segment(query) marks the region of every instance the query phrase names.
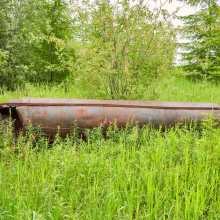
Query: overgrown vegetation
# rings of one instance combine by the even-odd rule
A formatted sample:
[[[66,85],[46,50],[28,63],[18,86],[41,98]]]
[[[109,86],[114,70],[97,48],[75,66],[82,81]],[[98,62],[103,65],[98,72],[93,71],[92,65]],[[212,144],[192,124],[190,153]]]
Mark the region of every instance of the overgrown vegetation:
[[[187,1],[191,6],[203,5],[199,13],[185,17],[185,33],[192,41],[186,45],[185,66],[176,68],[174,64],[176,49],[176,35],[179,28],[174,28],[171,22],[178,10],[171,14],[163,8],[163,3],[153,9],[142,1],[132,2],[122,0],[118,2],[99,0],[93,2],[64,0],[0,0],[0,102],[4,103],[11,99],[27,97],[52,98],[87,98],[174,101],[208,102],[220,104],[220,89],[218,78],[212,79],[210,75],[219,76],[219,8],[218,1]],[[0,123],[0,219],[29,219],[33,220],[48,219],[203,219],[220,219],[220,203],[219,170],[220,146],[219,141],[220,129],[218,121],[211,117],[199,125],[195,122],[186,127],[179,124],[164,131],[153,129],[150,124],[141,127],[130,121],[124,129],[119,130],[116,124],[112,124],[104,135],[101,126],[85,132],[86,139],[82,140],[75,127],[71,135],[62,140],[57,133],[55,143],[50,143],[39,128],[29,126],[27,132],[14,139],[12,129],[12,122]]]
[[[58,136],[53,144],[49,145],[48,140],[41,136],[35,141],[35,132],[30,125],[26,136],[21,135],[15,143],[11,136],[10,127],[1,134],[0,145],[0,219],[218,219],[220,215],[219,210],[220,202],[219,198],[220,188],[219,184],[220,148],[219,142],[220,128],[215,126],[213,118],[205,120],[201,126],[193,124],[189,127],[179,128],[179,125],[164,132],[152,129],[149,124],[142,128],[130,123],[123,130],[118,130],[116,124],[109,127],[105,136],[103,138],[102,127],[86,132],[87,140],[77,139],[77,133],[68,137],[62,143]]]
[[[200,80],[188,79],[188,75],[184,76],[180,75],[164,78],[159,78],[152,81],[151,85],[148,90],[144,90],[140,98],[137,93],[132,94],[131,98],[137,100],[153,100],[164,101],[201,102],[220,103],[220,86],[216,85],[215,81],[205,80]],[[24,98],[27,97],[46,98],[85,98],[90,99],[95,97],[91,94],[82,92],[79,87],[64,84],[53,86],[46,84],[41,84],[35,85],[27,84],[23,87],[20,87],[14,91],[8,91],[0,90],[0,102],[6,102],[10,99]]]
[[[203,219],[216,219],[220,218],[219,207],[220,203],[219,198],[220,189],[219,184],[219,166],[220,148],[219,141],[220,129],[212,117],[199,126],[195,123],[185,127],[176,126],[165,131],[151,129],[150,125],[141,128],[136,124],[129,123],[126,128],[119,130],[115,124],[108,128],[106,135],[102,134],[102,126],[86,132],[86,140],[82,140],[76,130],[63,141],[57,134],[56,141],[52,144],[43,136],[39,136],[40,130],[33,129],[30,124],[26,135],[20,135],[16,142],[12,137],[12,130],[10,126],[1,130],[0,145],[0,219]],[[189,101],[207,101],[220,103],[219,96],[220,87],[210,82],[195,82],[179,78],[174,78],[158,90],[158,100]],[[7,93],[8,97],[21,97],[26,96],[28,91],[30,96],[74,97],[71,92],[65,93],[64,88],[28,87],[15,93]],[[1,95],[1,103],[6,98]]]
[[[149,9],[149,6],[135,3],[131,4],[132,3],[127,0],[111,4],[107,1],[96,1],[92,3],[85,3],[78,8],[78,20],[82,29],[78,36],[81,40],[80,45],[79,59],[77,61],[78,82],[88,86],[90,92],[96,94],[96,97],[115,99],[128,99],[132,97],[132,93],[136,93],[141,96],[143,89],[148,88],[153,79],[159,75],[163,75],[172,68],[176,44],[176,33],[174,28],[170,19],[170,14],[166,11],[159,8],[154,11]]]

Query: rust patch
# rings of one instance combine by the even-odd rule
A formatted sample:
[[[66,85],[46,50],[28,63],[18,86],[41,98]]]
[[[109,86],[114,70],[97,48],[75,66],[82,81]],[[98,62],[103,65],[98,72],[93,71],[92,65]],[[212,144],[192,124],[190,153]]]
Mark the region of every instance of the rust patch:
[[[60,110],[56,115],[66,116],[67,114],[67,112],[63,110]],[[48,114],[50,114],[49,112]]]
[[[34,114],[37,115],[50,115],[51,113],[50,112],[46,110],[42,111],[38,110],[37,112],[36,110]]]
[[[44,110],[43,113],[45,115],[50,115],[50,112],[46,110]]]
[[[86,112],[88,111],[83,108],[79,108],[81,109],[76,109],[75,112],[75,116],[76,118],[82,115],[87,115],[88,113]]]

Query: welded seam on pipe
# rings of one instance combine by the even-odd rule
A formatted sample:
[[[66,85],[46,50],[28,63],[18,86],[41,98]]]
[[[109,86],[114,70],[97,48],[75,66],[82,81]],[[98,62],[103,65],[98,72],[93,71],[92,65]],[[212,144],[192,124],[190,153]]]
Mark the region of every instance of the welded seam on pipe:
[[[2,108],[8,107],[27,106],[40,106],[44,107],[49,106],[65,106],[69,107],[73,106],[80,107],[78,106],[91,107],[114,107],[133,108],[141,108],[160,109],[166,109],[177,110],[175,109],[182,110],[220,110],[220,107],[195,107],[181,106],[177,107],[173,106],[153,106],[135,105],[130,105],[112,104],[106,104],[84,103],[1,103],[0,106],[4,107]]]

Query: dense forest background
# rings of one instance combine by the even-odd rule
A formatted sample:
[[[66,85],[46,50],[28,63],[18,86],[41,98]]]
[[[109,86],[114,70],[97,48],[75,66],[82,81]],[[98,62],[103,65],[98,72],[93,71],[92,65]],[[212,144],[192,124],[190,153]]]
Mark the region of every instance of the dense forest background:
[[[79,89],[86,97],[93,98],[116,99],[142,99],[145,91],[155,91],[152,87],[152,81],[156,80],[163,81],[173,74],[214,80],[217,84],[220,73],[220,5],[218,0],[181,0],[187,4],[199,8],[198,12],[189,16],[179,17],[185,24],[180,27],[174,27],[171,21],[177,17],[178,8],[173,13],[169,13],[164,7],[168,0],[151,9],[144,1],[133,1],[123,0],[114,2],[102,0],[92,1],[52,0],[1,0],[0,5],[0,86],[3,91],[12,91],[27,84],[52,86],[63,85],[65,89]],[[178,47],[182,47],[182,59],[181,66],[176,66],[175,63]],[[177,40],[177,35],[187,39],[187,43],[179,44]]]

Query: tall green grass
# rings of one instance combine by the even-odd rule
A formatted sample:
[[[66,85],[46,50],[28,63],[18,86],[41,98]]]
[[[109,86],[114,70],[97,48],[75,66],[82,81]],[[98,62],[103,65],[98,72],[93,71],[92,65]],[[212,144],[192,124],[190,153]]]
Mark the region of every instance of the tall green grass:
[[[128,124],[126,128],[119,130],[116,125],[109,127],[104,138],[101,127],[86,132],[86,141],[77,138],[77,132],[62,141],[58,135],[54,144],[49,144],[47,139],[42,136],[35,140],[36,131],[30,126],[26,136],[21,135],[16,142],[11,138],[11,132],[10,127],[2,133],[0,141],[0,219],[101,219],[220,219],[220,145],[219,140],[220,128],[214,125],[213,119],[204,121],[200,128],[195,124],[188,127],[179,128],[179,125],[164,132],[160,130],[155,130],[148,126],[141,128],[136,125]]]
[[[190,102],[207,102],[220,104],[220,85],[215,83],[215,82],[210,81],[194,80],[185,79],[184,77],[175,77],[174,75],[174,77],[156,86],[156,90],[158,94],[157,99],[157,100],[162,101],[169,101]]]
[[[189,80],[182,77],[178,77],[174,76],[169,78],[165,78],[162,80],[158,80],[152,81],[152,85],[148,88],[144,89],[140,99],[138,94],[132,94],[132,96],[127,98],[139,100],[147,100],[170,101],[195,102],[205,102],[216,103],[220,104],[220,86],[215,83],[207,81],[196,80]],[[27,97],[48,98],[98,98],[94,94],[84,93],[81,88],[78,88],[77,85],[54,85],[46,84],[36,85],[26,84],[25,87],[19,88],[13,92],[2,89],[0,91],[0,102],[6,102],[10,99],[14,99]],[[89,88],[85,86],[84,90],[89,90]]]

